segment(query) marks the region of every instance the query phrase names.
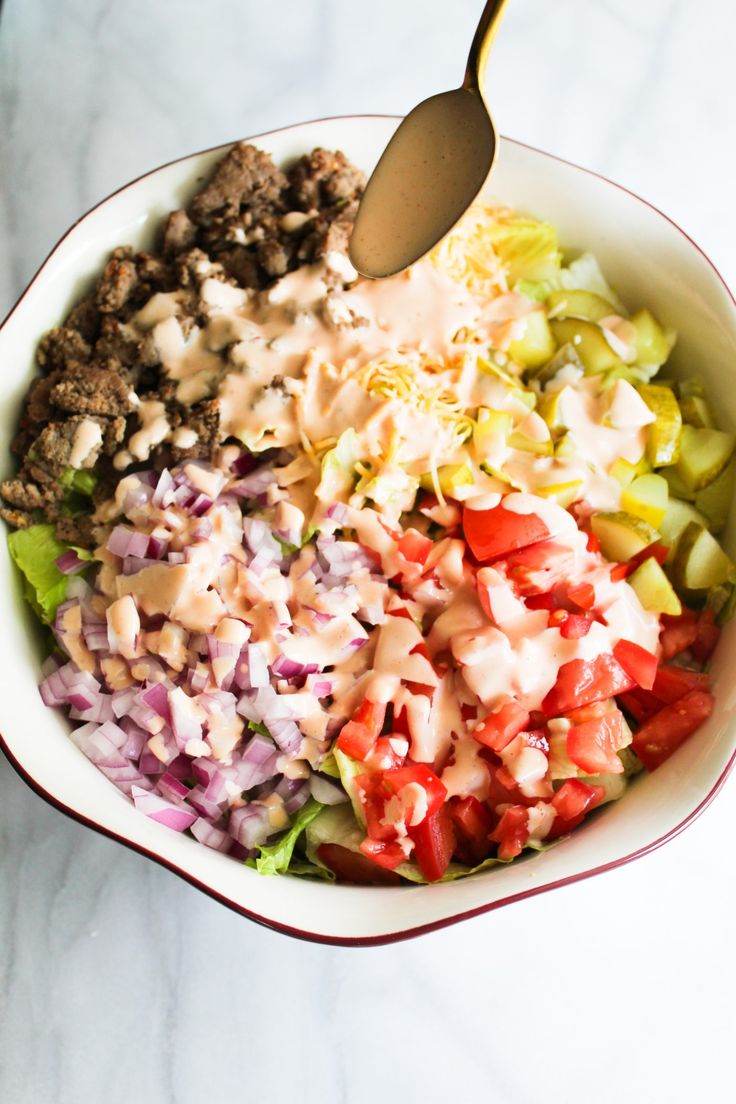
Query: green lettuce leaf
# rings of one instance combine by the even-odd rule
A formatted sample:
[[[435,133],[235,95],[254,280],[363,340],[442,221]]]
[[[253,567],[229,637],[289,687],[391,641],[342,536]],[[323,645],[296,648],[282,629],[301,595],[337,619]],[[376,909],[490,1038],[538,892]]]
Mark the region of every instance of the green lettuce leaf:
[[[537,281],[554,278],[560,268],[561,260],[555,228],[550,224],[521,216],[514,216],[493,221],[488,232],[494,250],[506,266],[510,285],[515,284],[518,280]]]
[[[317,498],[324,502],[335,502],[348,496],[353,488],[355,480],[355,464],[360,458],[360,439],[352,427],[345,430],[338,439],[334,447],[327,452],[322,461],[321,479],[315,493]]]
[[[295,845],[297,841],[306,828],[318,815],[323,808],[322,804],[312,798],[300,809],[290,828],[272,845],[259,847],[260,853],[255,863],[258,873],[270,875],[286,873],[290,866]]]
[[[615,292],[607,282],[594,255],[590,253],[584,253],[565,267],[542,278],[526,275],[515,284],[515,289],[530,298],[540,301],[545,300],[552,291],[563,289],[570,290],[586,290],[601,296],[610,302],[620,314],[626,315],[625,307]]]
[[[61,484],[67,489],[89,497],[93,494],[96,485],[98,481],[98,475],[92,470],[84,470],[67,467],[63,473],[60,479]]]
[[[364,772],[363,764],[347,755],[335,746],[332,751],[342,785],[350,799],[355,816],[359,824],[364,825],[364,817],[354,780],[356,776]]]
[[[8,540],[10,554],[22,574],[25,596],[38,616],[45,622],[52,622],[57,608],[66,598],[70,578],[59,571],[55,561],[71,548],[80,558],[91,560],[92,556],[88,551],[64,544],[57,540],[53,526],[49,524],[39,524],[10,533]]]

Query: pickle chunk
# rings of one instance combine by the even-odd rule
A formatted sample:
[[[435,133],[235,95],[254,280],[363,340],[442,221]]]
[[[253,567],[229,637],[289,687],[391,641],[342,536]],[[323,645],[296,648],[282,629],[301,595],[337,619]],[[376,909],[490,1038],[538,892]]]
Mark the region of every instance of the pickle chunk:
[[[604,318],[618,314],[616,308],[607,300],[598,294],[585,290],[567,290],[561,289],[550,293],[547,299],[547,305],[551,316],[555,318],[565,318],[572,317],[598,322]]]
[[[534,369],[542,366],[552,358],[556,350],[556,345],[546,316],[543,311],[535,310],[524,317],[521,321],[525,325],[522,335],[510,343],[508,352],[512,359],[525,367]]]
[[[617,562],[625,562],[658,540],[658,533],[644,520],[623,511],[617,512],[601,512],[591,515],[591,528],[600,543],[602,553],[607,559]]]
[[[710,532],[692,521],[681,534],[673,564],[673,576],[680,587],[691,592],[702,592],[731,580],[734,572],[733,563]]]
[[[722,431],[685,425],[682,431],[679,456],[676,469],[685,486],[691,491],[700,491],[718,477],[729,462],[736,447],[736,436]]]
[[[600,328],[592,322],[583,319],[565,318],[550,320],[550,328],[558,345],[572,344],[587,374],[592,375],[601,374],[623,363],[606,340]]]
[[[657,420],[648,427],[647,448],[647,456],[653,467],[660,467],[673,464],[677,461],[680,449],[680,439],[682,427],[682,418],[678,403],[673,393],[668,387],[654,384],[640,386],[639,393]]]
[[[643,607],[652,613],[659,614],[679,615],[682,611],[681,603],[668,578],[655,558],[650,556],[635,570],[627,580],[636,593]]]
[[[662,476],[653,473],[643,475],[636,478],[623,490],[621,501],[623,509],[648,523],[654,528],[658,529],[666,511],[668,500],[668,484]]]

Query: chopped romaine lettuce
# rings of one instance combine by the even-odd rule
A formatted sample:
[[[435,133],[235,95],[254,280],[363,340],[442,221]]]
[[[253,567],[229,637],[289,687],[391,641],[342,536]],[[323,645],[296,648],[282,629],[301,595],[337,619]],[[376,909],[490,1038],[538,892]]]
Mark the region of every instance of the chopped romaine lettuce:
[[[98,480],[98,476],[93,470],[85,469],[78,469],[67,467],[63,473],[60,479],[61,484],[67,489],[89,497],[92,495]]]
[[[72,547],[57,541],[53,525],[39,524],[12,532],[8,538],[10,554],[23,576],[25,594],[32,607],[39,617],[47,623],[53,621],[57,608],[66,598],[70,577],[63,574],[56,565],[56,560]],[[92,559],[90,553],[83,549],[72,548],[81,559]]]
[[[488,231],[489,237],[495,251],[506,267],[509,283],[513,285],[519,280],[536,281],[555,279],[561,263],[556,230],[550,224],[518,215],[508,215],[489,222]]]
[[[297,841],[310,823],[316,818],[323,808],[321,804],[311,797],[297,814],[291,826],[274,844],[260,847],[260,852],[255,864],[257,871],[262,874],[283,874],[289,870],[295,845]]]
[[[365,770],[362,764],[334,747],[333,753],[342,785],[349,797],[356,817],[360,824],[364,825],[364,816],[354,779]]]
[[[571,290],[584,290],[592,292],[611,302],[618,312],[625,315],[624,305],[607,282],[595,257],[590,253],[585,253],[557,272],[540,279],[535,279],[528,276],[516,283],[515,289],[530,298],[541,301],[546,300],[551,292],[562,289]]]
[[[355,466],[360,457],[360,440],[355,430],[351,426],[341,434],[334,447],[327,452],[322,461],[321,479],[315,493],[320,501],[331,503],[345,498],[352,491],[355,480]]]

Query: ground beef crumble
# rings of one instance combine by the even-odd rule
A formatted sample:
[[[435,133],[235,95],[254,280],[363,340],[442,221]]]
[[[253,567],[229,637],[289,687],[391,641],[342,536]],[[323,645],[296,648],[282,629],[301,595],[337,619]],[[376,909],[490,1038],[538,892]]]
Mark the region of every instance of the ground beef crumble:
[[[158,355],[150,334],[142,335],[127,323],[156,292],[180,291],[184,333],[195,323],[199,286],[204,278],[214,278],[248,289],[261,290],[292,269],[318,260],[329,250],[345,251],[365,179],[341,152],[315,149],[281,172],[267,153],[240,141],[221,160],[186,210],[171,211],[163,225],[159,251],[136,253],[128,247],[115,248],[95,287],[72,308],[64,322],[41,338],[36,354],[40,374],[29,387],[12,449],[21,461],[17,475],[0,483],[0,516],[13,527],[23,528],[40,519],[53,522],[60,539],[87,546],[93,539],[89,516],[71,516],[65,502],[69,490],[61,483],[80,423],[87,419],[100,425],[101,443],[82,463],[84,468],[94,467],[101,480],[95,499],[107,494],[122,473],[111,465],[113,456],[139,427],[135,397],[163,400],[171,427],[192,429],[198,438],[190,448],[159,445],[148,461],[158,467],[184,459],[209,457],[220,439],[218,402],[209,398],[186,408],[176,401],[168,381],[161,375]]]

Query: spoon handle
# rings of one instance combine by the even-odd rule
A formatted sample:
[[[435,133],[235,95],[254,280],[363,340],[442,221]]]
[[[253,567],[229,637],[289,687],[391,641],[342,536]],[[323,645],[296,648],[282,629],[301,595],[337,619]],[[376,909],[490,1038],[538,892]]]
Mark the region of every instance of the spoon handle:
[[[484,88],[484,76],[490,50],[498,30],[507,0],[488,0],[481,15],[470,49],[465,76],[462,87],[479,93],[483,98]]]

